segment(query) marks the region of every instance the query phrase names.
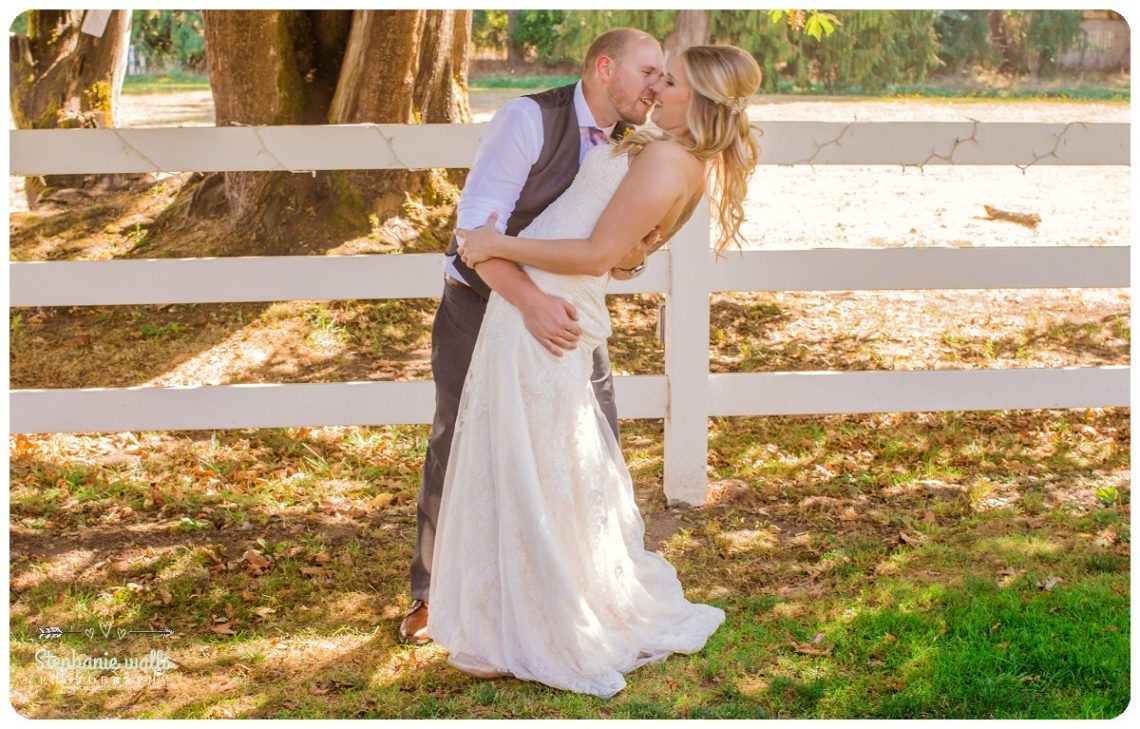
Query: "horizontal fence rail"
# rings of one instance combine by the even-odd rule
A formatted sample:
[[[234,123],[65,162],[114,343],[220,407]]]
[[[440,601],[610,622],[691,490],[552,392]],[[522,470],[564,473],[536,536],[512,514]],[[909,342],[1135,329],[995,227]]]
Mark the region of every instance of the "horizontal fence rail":
[[[1127,406],[1129,402],[1129,366],[1103,366],[1093,367],[903,371],[842,371],[743,373],[722,373],[709,375],[710,414],[721,416],[771,415],[802,415],[889,412],[1101,407]]]
[[[10,393],[11,433],[31,433],[289,427],[309,425],[357,426],[383,424],[428,424],[433,418],[435,385],[429,381],[335,383],[259,384],[196,386],[17,390]],[[717,373],[709,375],[709,416],[809,415],[906,411],[939,411],[1128,406],[1129,402],[1129,366],[980,370]],[[660,418],[667,414],[667,378],[663,375],[617,375],[613,380],[623,419]]]
[[[10,306],[135,305],[150,304],[440,297],[444,259],[440,253],[337,256],[290,256],[92,261],[14,262],[10,264]],[[864,250],[819,248],[802,251],[751,251],[727,254],[711,267],[711,291],[820,291],[853,290],[1129,287],[1129,246],[1101,247],[1012,247]],[[650,256],[645,274],[628,281],[611,281],[609,294],[658,293],[669,291],[670,251],[664,250]]]
[[[16,130],[10,131],[10,173],[16,175],[116,172],[158,172],[461,168],[470,167],[484,124],[362,125]],[[1062,124],[979,122],[755,122],[762,128],[761,164],[930,165],[956,164],[977,165],[1128,165],[1130,151],[1128,123],[1080,123]]]
[[[332,383],[250,384],[185,387],[153,387],[22,390],[11,392],[12,432],[73,432],[288,427],[319,424],[345,426],[388,424],[424,424],[432,422],[434,407],[434,385],[433,381],[357,382]],[[666,384],[664,375],[615,376],[616,397],[621,398],[623,418],[655,418],[664,415]]]

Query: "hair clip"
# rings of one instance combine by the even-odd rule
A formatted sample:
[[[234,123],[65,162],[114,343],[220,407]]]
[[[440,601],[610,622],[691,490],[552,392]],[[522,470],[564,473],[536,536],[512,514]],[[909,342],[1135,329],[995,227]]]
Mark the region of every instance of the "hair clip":
[[[729,97],[719,102],[726,106],[735,113],[739,113],[745,110],[748,105],[748,97],[741,96],[739,97]]]

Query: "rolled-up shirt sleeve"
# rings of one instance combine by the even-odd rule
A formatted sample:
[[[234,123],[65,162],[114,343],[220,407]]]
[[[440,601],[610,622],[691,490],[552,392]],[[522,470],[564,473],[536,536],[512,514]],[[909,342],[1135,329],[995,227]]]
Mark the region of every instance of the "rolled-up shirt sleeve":
[[[541,112],[535,100],[521,97],[509,102],[496,112],[481,136],[478,150],[462,191],[457,213],[457,227],[470,229],[484,225],[492,212],[499,212],[497,229],[503,233],[533,165],[537,162],[542,150],[542,127]]]

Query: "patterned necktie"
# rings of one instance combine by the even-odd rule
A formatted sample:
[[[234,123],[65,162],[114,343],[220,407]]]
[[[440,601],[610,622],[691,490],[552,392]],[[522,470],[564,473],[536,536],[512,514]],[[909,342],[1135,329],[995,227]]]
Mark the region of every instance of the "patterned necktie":
[[[585,143],[581,149],[579,162],[581,162],[588,150],[601,143],[606,139],[606,135],[604,131],[596,127],[581,127],[581,135]]]

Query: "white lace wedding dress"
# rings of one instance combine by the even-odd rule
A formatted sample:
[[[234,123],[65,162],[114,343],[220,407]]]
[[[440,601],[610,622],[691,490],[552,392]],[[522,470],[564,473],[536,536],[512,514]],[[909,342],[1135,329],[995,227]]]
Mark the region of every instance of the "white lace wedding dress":
[[[477,675],[500,674],[608,698],[626,686],[623,673],[676,653],[698,652],[725,618],[721,608],[687,602],[671,563],[644,548],[644,524],[637,506],[628,469],[591,387],[592,353],[612,333],[604,298],[608,277],[558,275],[528,267],[527,272],[542,290],[569,300],[577,307],[582,332],[577,348],[556,358],[527,332],[519,310],[492,293],[465,381],[437,524],[429,602],[429,634],[449,651],[449,664]],[[589,150],[571,186],[519,235],[547,239],[587,237],[628,169],[627,156],[612,156],[612,147],[601,145]]]

